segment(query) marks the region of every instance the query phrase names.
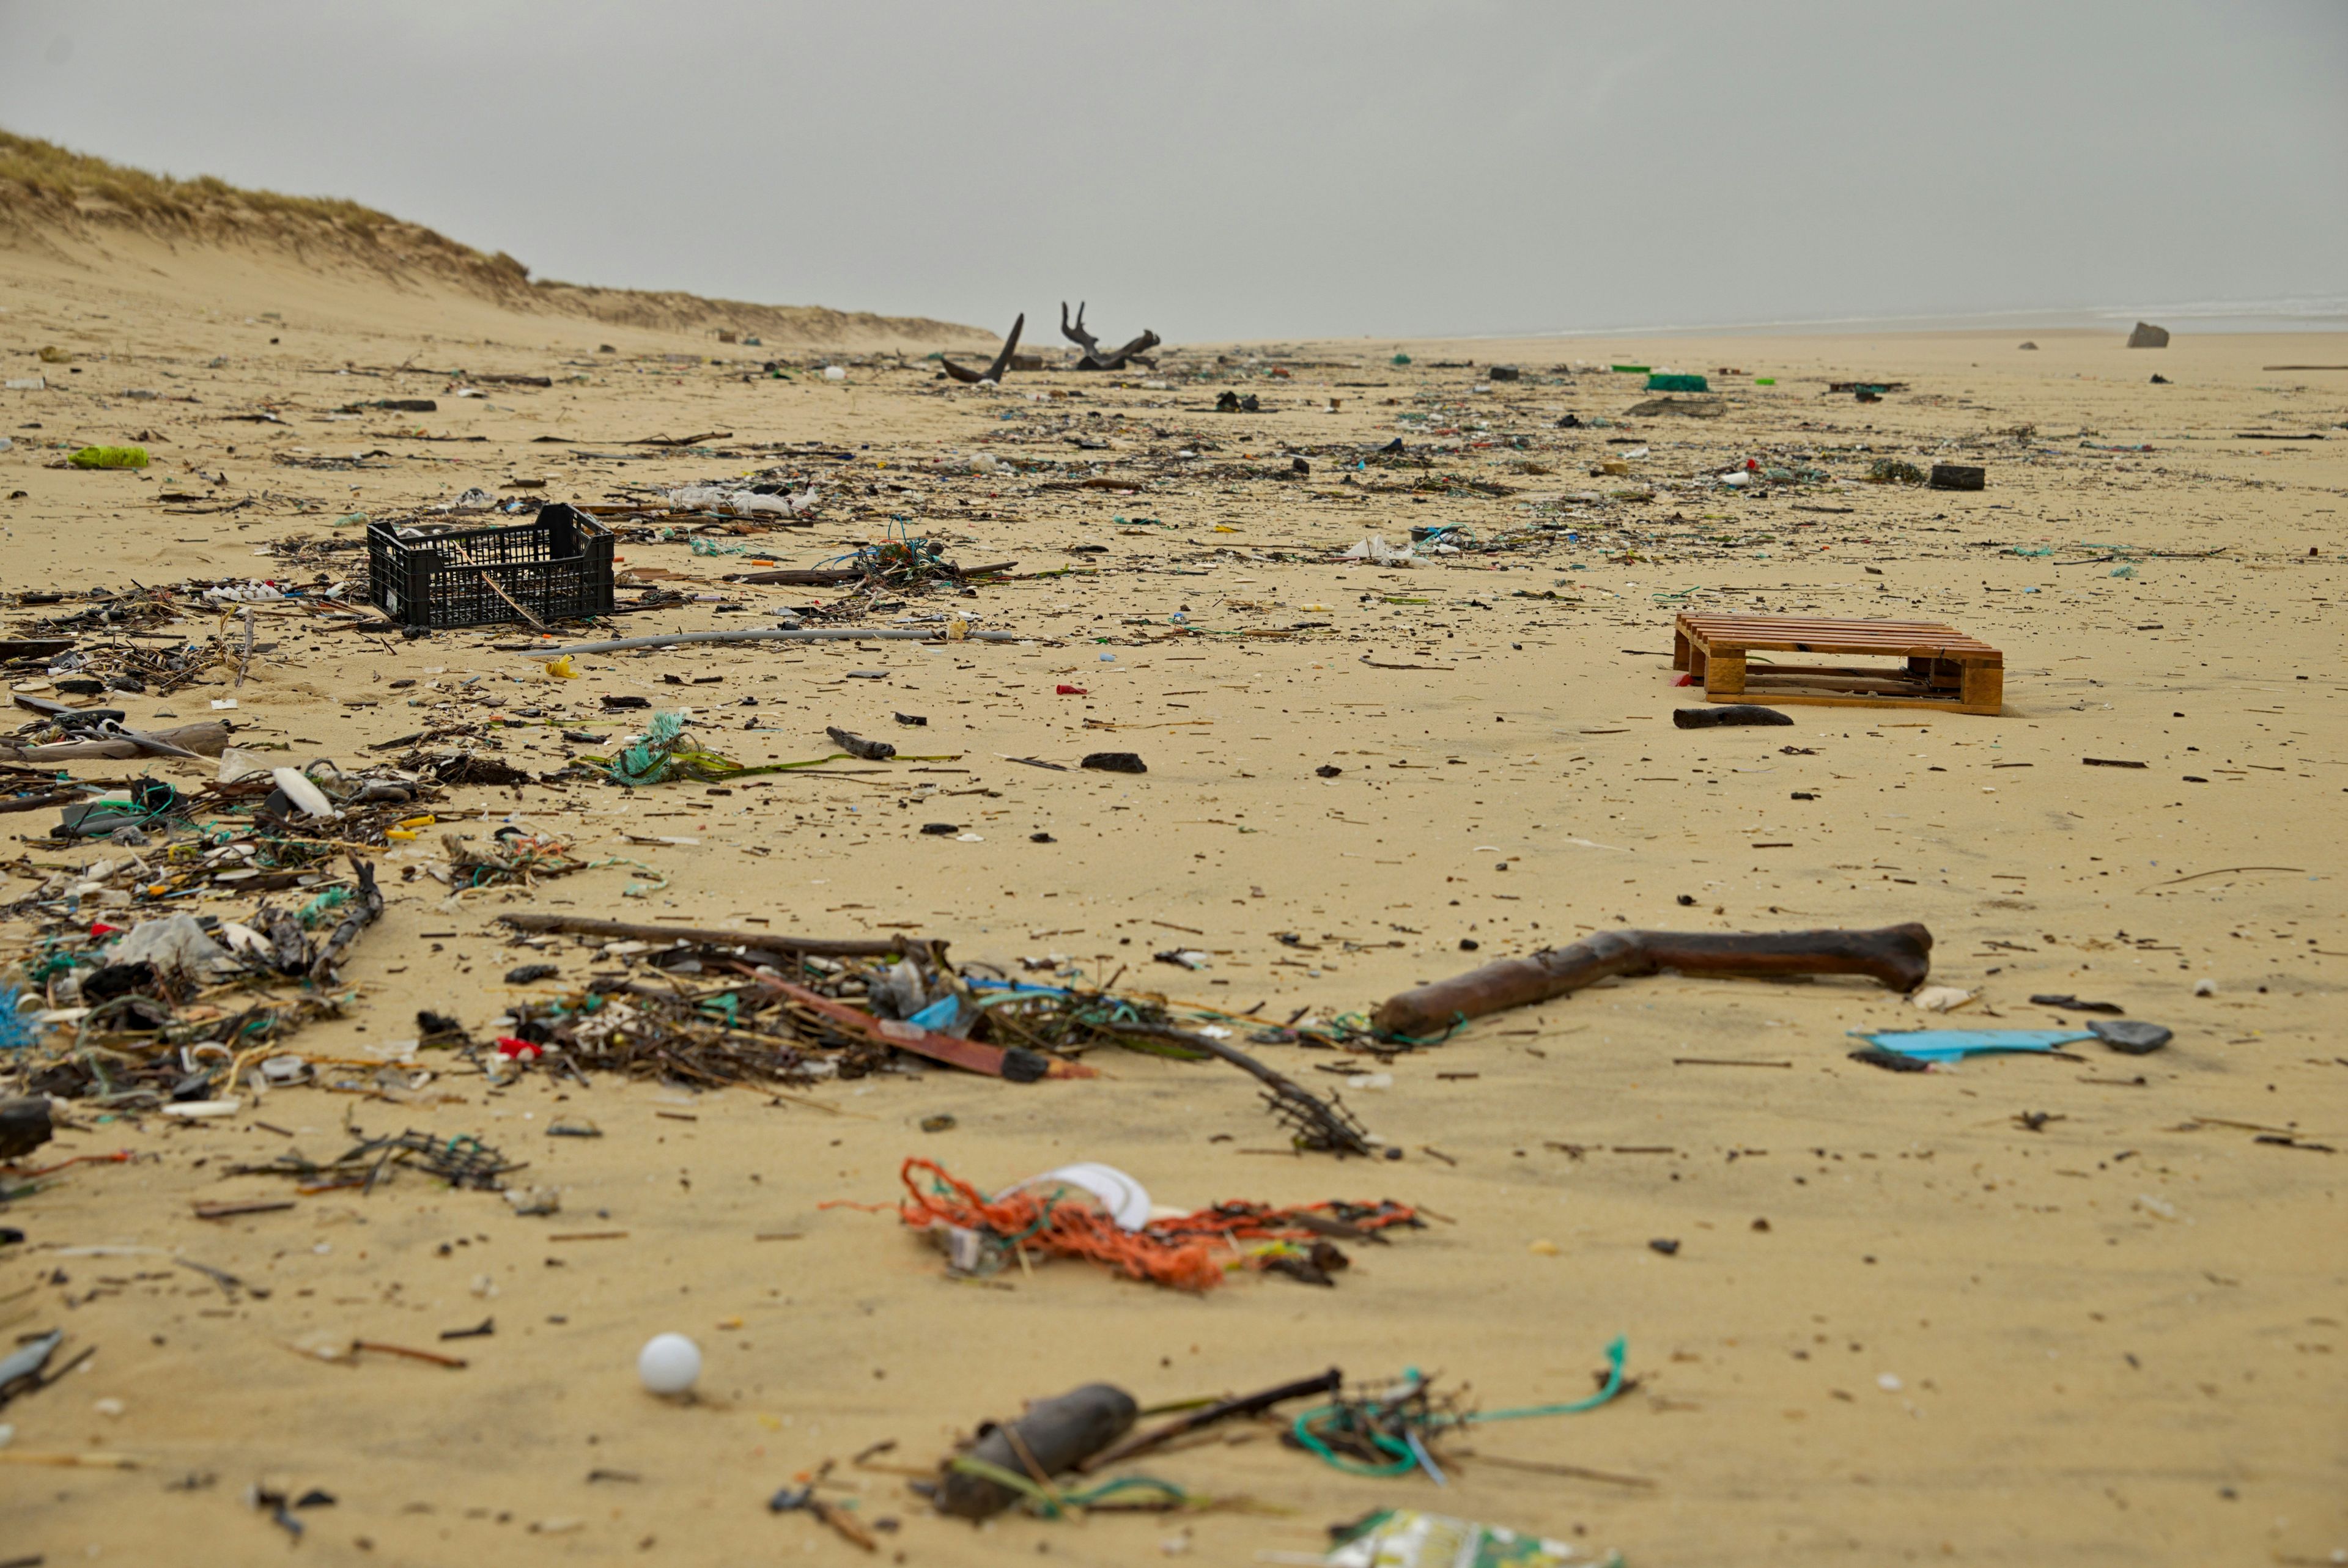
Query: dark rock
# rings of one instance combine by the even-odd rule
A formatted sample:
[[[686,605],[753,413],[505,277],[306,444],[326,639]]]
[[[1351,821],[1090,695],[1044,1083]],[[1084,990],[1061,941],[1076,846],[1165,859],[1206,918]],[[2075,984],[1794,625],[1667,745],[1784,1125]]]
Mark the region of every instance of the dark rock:
[[[1726,406],[1724,401],[1698,398],[1678,398],[1664,396],[1643,401],[1624,411],[1629,417],[1672,415],[1705,419],[1723,417]]]
[[[1946,464],[1934,464],[1931,468],[1928,483],[1930,487],[1947,490],[1979,491],[1985,487],[1985,469],[1978,466]]]
[[[2128,338],[2127,346],[2130,348],[2164,348],[2168,345],[2170,335],[2167,329],[2139,321],[2135,326]]]
[[[2174,1038],[2171,1030],[2145,1020],[2120,1019],[2112,1020],[2097,1019],[2089,1021],[2086,1026],[2093,1034],[2112,1049],[2124,1054],[2141,1055],[2158,1050]]]
[[[1137,753],[1127,752],[1102,752],[1088,754],[1082,759],[1079,765],[1083,769],[1139,774],[1148,773],[1147,765]]]

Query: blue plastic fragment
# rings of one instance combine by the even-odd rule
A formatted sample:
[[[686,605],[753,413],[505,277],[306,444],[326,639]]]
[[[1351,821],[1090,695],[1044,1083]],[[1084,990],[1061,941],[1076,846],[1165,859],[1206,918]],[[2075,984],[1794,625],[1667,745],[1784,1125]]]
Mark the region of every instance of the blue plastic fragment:
[[[941,1031],[950,1028],[954,1021],[960,1007],[959,998],[950,994],[908,1016],[905,1021],[916,1027],[933,1031]]]
[[[1926,1061],[1949,1061],[1975,1054],[2012,1051],[2042,1052],[2063,1044],[2091,1040],[2095,1037],[2084,1030],[1851,1030],[1852,1036],[1865,1040],[1879,1049]]]

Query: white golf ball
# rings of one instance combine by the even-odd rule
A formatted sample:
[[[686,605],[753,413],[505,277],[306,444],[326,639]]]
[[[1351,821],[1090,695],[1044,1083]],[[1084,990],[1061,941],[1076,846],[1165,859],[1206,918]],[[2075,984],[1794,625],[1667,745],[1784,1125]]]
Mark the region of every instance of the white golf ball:
[[[681,1394],[691,1389],[697,1379],[702,1367],[702,1354],[694,1341],[680,1333],[663,1333],[647,1341],[640,1352],[637,1366],[641,1381],[649,1391],[661,1395]]]

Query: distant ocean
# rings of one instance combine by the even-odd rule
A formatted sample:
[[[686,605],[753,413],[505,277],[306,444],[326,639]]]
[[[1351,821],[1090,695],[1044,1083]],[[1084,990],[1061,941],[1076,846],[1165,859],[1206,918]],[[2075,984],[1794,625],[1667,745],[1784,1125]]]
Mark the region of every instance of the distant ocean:
[[[2137,321],[2152,322],[2179,333],[2223,333],[2348,331],[2348,294],[2322,294],[2258,300],[2213,300],[2123,306],[2093,306],[1968,313],[1590,326],[1555,329],[1529,333],[1486,333],[1481,337],[1606,338],[1636,336],[1829,333],[1861,331],[1944,332],[1986,330],[2128,329]]]

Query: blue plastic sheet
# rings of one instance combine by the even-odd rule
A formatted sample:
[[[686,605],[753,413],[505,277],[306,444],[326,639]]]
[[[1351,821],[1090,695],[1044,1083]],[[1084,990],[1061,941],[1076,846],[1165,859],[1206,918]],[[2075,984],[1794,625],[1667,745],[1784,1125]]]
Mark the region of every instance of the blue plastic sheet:
[[[1850,1031],[1854,1037],[1863,1039],[1879,1049],[1929,1061],[1952,1061],[1975,1054],[2014,1051],[2043,1052],[2066,1043],[2087,1040],[2096,1037],[2085,1030],[1968,1030]]]

